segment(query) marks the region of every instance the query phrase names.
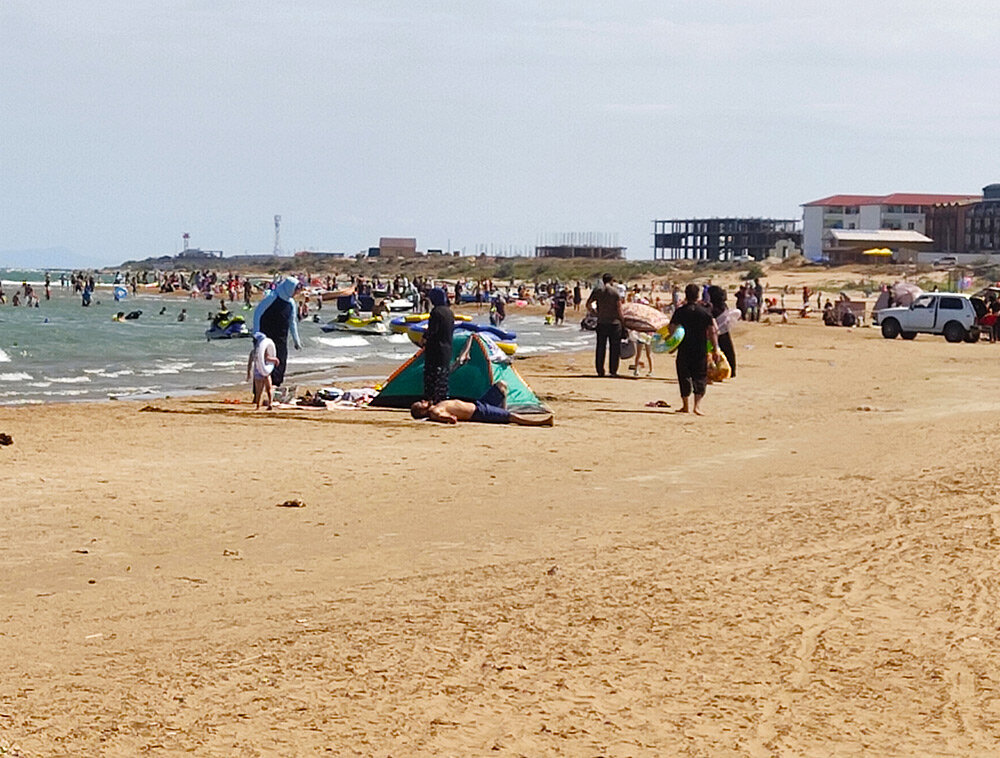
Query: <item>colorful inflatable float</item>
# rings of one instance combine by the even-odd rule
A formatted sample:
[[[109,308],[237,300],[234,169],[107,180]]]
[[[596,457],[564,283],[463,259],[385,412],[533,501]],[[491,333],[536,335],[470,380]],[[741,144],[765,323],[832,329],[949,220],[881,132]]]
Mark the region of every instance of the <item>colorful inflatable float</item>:
[[[424,313],[413,313],[395,317],[390,320],[389,325],[390,331],[395,334],[406,334],[411,325],[426,322],[429,318],[429,313]],[[464,314],[455,314],[454,317],[456,323],[460,321],[471,321],[471,317]]]
[[[517,349],[517,333],[507,331],[488,324],[481,324],[466,320],[460,320],[456,316],[455,327],[456,336],[461,333],[475,333],[479,334],[493,343],[507,355],[513,355]],[[415,345],[419,345],[427,326],[427,320],[411,323],[406,330],[406,334]]]

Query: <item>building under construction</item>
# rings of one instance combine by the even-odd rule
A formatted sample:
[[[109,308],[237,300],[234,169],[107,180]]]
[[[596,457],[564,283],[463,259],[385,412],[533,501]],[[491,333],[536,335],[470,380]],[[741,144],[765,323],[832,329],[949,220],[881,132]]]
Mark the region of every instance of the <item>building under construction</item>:
[[[798,220],[754,218],[707,218],[703,219],[675,219],[654,221],[654,259],[666,260],[687,259],[699,261],[715,261],[751,258],[763,261],[781,240],[786,240],[801,248],[802,238]]]
[[[617,246],[616,236],[609,237],[598,233],[573,233],[560,235],[553,239],[546,240],[546,244],[536,244],[535,257],[576,258],[583,258],[609,260],[625,258],[625,248]]]

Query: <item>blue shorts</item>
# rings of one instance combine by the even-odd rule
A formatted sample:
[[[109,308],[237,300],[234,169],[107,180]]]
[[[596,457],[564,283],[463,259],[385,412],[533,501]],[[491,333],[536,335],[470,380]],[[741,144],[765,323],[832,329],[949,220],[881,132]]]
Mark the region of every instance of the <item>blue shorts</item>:
[[[475,410],[470,421],[486,423],[510,423],[510,413],[500,404],[505,403],[505,396],[495,384],[478,400],[474,401]]]
[[[503,408],[483,402],[482,400],[474,401],[475,410],[470,420],[476,422],[505,424],[510,422],[510,412]]]

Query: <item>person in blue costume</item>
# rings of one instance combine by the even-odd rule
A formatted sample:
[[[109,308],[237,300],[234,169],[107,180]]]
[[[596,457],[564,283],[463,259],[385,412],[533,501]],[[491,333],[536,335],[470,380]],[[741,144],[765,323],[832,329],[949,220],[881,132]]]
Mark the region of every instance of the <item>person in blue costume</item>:
[[[297,328],[296,308],[292,298],[301,285],[295,278],[285,277],[274,286],[254,309],[253,333],[261,332],[274,342],[279,363],[274,367],[271,377],[273,386],[278,387],[282,385],[287,364],[288,347],[287,340],[290,331],[295,350],[302,349]]]
[[[433,288],[427,293],[433,307],[428,320],[428,324],[421,342],[424,349],[424,399],[436,404],[446,399],[448,395],[454,324],[454,316],[448,304],[448,296],[443,288]]]

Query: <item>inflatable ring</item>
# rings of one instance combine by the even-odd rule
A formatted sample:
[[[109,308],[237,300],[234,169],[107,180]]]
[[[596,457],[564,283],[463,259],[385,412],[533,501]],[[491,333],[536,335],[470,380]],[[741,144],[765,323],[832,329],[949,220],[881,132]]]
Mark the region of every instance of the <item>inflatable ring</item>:
[[[665,327],[668,336],[665,337],[665,347],[667,353],[672,353],[676,351],[685,337],[685,331],[683,326],[678,325],[674,331],[673,335],[669,335],[669,327]]]

